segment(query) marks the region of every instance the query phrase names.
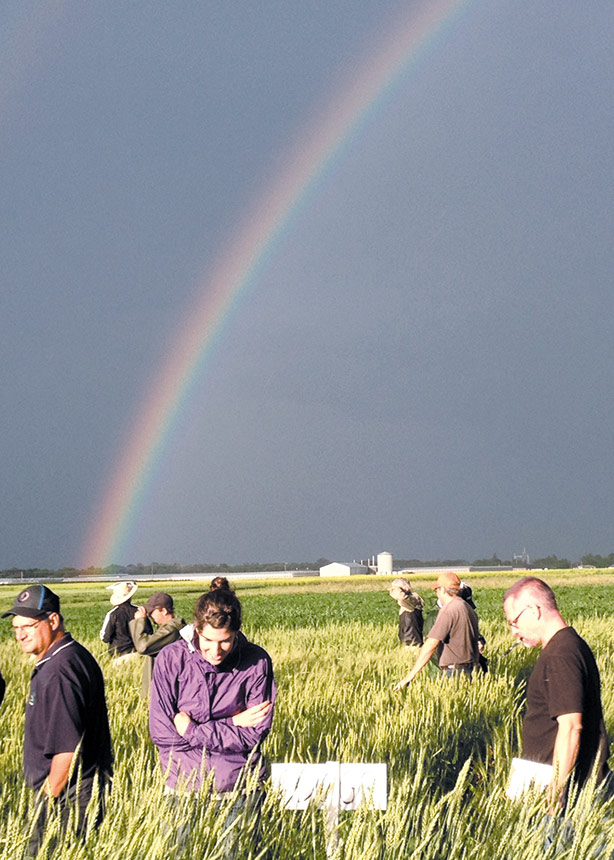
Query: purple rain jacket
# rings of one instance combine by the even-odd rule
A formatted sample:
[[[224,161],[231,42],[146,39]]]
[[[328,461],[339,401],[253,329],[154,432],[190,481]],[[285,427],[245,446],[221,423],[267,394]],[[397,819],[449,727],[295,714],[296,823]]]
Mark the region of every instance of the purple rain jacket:
[[[254,727],[236,727],[231,717],[253,705],[266,701],[275,702],[276,690],[271,659],[264,649],[248,641],[242,633],[238,631],[233,649],[219,666],[214,666],[204,659],[196,644],[192,624],[181,630],[182,639],[165,647],[156,658],[152,680],[149,719],[150,735],[158,750],[168,789],[174,788],[180,774],[184,780],[191,774],[187,787],[197,791],[202,781],[203,753],[206,772],[214,770],[217,791],[229,791],[233,789],[242,769],[248,761],[264,780],[265,769],[259,746],[270,731],[273,717],[273,707],[262,723]],[[183,738],[176,730],[173,717],[180,711],[188,713],[193,721]]]

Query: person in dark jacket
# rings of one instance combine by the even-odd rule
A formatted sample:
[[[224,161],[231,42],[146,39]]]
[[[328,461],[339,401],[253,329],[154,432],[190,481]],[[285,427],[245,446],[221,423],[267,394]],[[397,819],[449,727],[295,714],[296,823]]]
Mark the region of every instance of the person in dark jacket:
[[[182,630],[180,640],[165,647],[155,660],[152,680],[149,719],[150,736],[157,747],[168,790],[174,791],[178,785],[188,790],[199,790],[202,780],[203,762],[207,773],[213,770],[217,792],[231,792],[247,764],[263,780],[266,772],[259,747],[271,729],[276,691],[271,659],[264,649],[248,641],[241,631],[241,606],[236,594],[221,589],[204,593],[196,603],[193,623]]]
[[[129,628],[129,623],[135,616],[138,607],[129,601],[136,591],[138,586],[132,581],[116,583],[106,587],[112,591],[110,601],[113,607],[106,615],[100,632],[100,639],[109,645],[109,654],[116,657],[121,657],[135,652],[135,648]]]
[[[424,601],[417,593],[413,592],[410,582],[405,578],[401,577],[394,580],[390,585],[389,594],[399,604],[399,629],[398,633],[400,644],[408,646],[416,645],[420,647],[423,643],[423,613]]]
[[[183,618],[174,616],[174,602],[172,596],[166,593],[160,592],[150,596],[145,606],[139,606],[134,618],[128,624],[136,651],[145,657],[142,676],[141,694],[145,699],[149,695],[154,662],[156,657],[163,648],[180,638],[180,631],[186,624]],[[155,631],[151,629],[150,617],[157,626]]]
[[[479,654],[478,669],[483,673],[487,673],[489,669],[489,663],[487,658],[484,653],[486,645],[485,637],[480,633],[478,637],[478,648]],[[473,592],[471,587],[465,582],[462,579],[460,583],[459,595],[471,608],[477,611],[476,605],[473,599]]]
[[[459,596],[472,608],[477,611],[476,605],[473,599],[473,592],[471,587],[463,580],[461,580],[460,585],[459,592]]]

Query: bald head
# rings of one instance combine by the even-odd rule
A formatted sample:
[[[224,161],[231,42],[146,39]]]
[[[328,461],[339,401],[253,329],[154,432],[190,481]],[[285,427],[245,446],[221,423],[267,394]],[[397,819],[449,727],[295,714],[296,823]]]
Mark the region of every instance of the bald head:
[[[503,608],[512,636],[531,648],[540,643],[543,648],[557,631],[567,626],[558,609],[553,590],[542,580],[535,577],[525,577],[514,584],[504,595]]]
[[[547,583],[536,577],[529,576],[521,579],[514,584],[505,594],[503,600],[504,605],[509,600],[519,600],[521,597],[526,600],[534,602],[546,610],[558,612],[558,609],[554,593]]]

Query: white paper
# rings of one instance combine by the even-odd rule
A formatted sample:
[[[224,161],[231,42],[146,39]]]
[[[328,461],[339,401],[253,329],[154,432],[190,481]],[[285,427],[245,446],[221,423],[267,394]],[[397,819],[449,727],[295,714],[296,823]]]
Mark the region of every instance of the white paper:
[[[553,766],[519,758],[512,758],[509,779],[506,795],[512,799],[517,799],[528,790],[543,791],[553,778]]]

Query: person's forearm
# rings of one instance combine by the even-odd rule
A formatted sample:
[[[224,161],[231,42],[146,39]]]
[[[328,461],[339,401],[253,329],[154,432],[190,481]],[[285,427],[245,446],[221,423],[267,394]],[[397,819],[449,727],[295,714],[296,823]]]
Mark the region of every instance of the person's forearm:
[[[176,636],[173,631],[166,629],[158,629],[153,632],[147,632],[145,619],[136,618],[129,622],[129,627],[135,650],[140,654],[144,656],[155,656],[168,644],[176,640]]]
[[[432,657],[436,650],[438,642],[435,642],[432,646],[426,643],[423,645],[409,674],[411,680],[426,666]]]
[[[212,752],[242,752],[252,749],[266,737],[270,731],[272,723],[274,710],[271,705],[262,721],[255,725],[249,726],[237,725],[232,716],[212,718],[202,723],[191,721],[182,732],[178,729],[185,741],[193,747],[203,747]]]
[[[560,801],[562,791],[576,763],[580,742],[581,726],[581,714],[570,714],[557,718],[558,726],[553,755],[553,778],[548,790],[548,797],[549,803],[553,809]]]
[[[168,673],[165,658],[169,655],[163,650],[154,664],[150,695],[149,722],[150,737],[156,746],[166,747],[175,745],[180,736],[174,723],[174,717],[178,711],[177,692],[169,678],[176,676],[176,670],[174,666],[172,671]]]
[[[416,676],[428,663],[435,652],[440,640],[428,638],[422,645],[414,664],[408,675],[404,677],[400,683],[402,685],[409,684]]]
[[[44,791],[47,796],[57,797],[66,785],[68,781],[71,766],[74,755],[74,751],[55,754],[52,759],[49,773],[44,785]]]

